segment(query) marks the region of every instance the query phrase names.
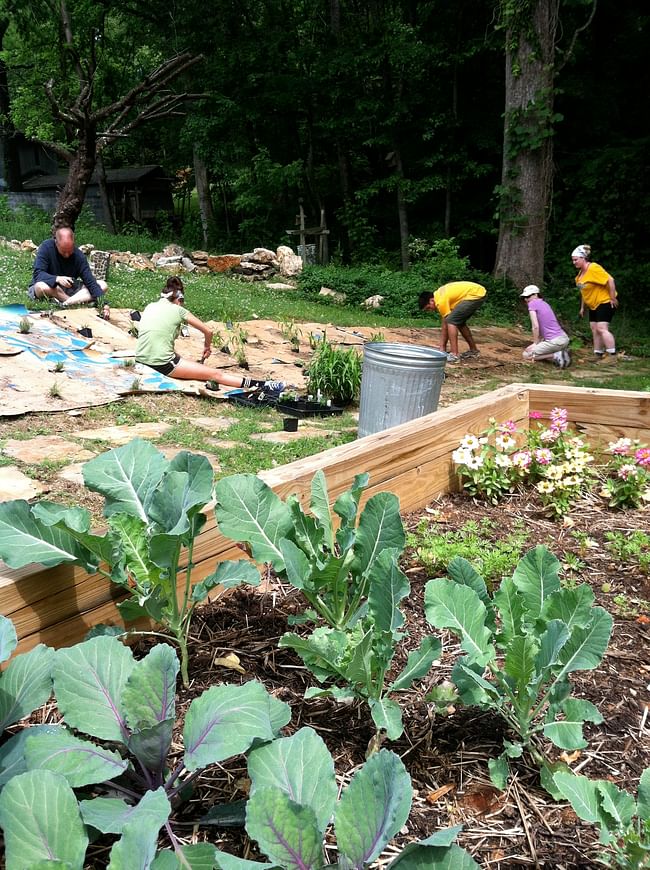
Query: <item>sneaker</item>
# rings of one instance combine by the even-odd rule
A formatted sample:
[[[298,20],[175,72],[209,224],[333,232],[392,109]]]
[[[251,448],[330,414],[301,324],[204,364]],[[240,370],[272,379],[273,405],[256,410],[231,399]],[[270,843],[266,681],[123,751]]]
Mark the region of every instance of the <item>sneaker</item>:
[[[562,368],[561,369],[565,367],[565,363],[563,355],[563,351],[558,351],[553,354],[553,362],[557,367]]]
[[[572,362],[571,356],[568,350],[561,351],[564,364],[563,368],[567,368],[571,366]]]
[[[471,349],[464,352],[460,354],[460,359],[465,360],[478,358],[480,356],[480,352],[477,348],[476,350]]]
[[[617,357],[616,353],[605,353],[601,359],[601,363],[606,365],[611,364],[615,364],[617,361]]]
[[[266,395],[278,395],[283,392],[286,388],[286,382],[280,381],[266,380],[262,387],[263,390]]]
[[[451,353],[447,353],[447,362],[450,363],[454,364],[459,362],[460,358],[458,355]]]

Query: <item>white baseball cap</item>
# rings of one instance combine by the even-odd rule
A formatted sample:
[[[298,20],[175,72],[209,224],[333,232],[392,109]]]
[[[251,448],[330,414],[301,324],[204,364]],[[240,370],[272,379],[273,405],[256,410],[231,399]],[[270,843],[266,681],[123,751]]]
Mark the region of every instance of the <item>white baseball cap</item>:
[[[520,296],[525,298],[533,295],[540,294],[541,292],[539,287],[535,285],[527,285],[523,290]]]

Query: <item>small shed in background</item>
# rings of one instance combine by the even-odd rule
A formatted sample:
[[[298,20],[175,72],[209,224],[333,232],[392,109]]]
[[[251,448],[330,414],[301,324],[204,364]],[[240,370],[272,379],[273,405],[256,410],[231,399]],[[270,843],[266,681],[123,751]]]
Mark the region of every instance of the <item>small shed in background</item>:
[[[109,201],[115,220],[120,224],[131,222],[139,224],[153,224],[161,212],[173,217],[172,178],[168,177],[160,166],[154,165],[106,170],[106,183]],[[37,176],[23,183],[23,194],[10,194],[10,204],[14,206],[26,203],[37,206],[50,213],[55,210],[58,193],[65,183],[67,174]],[[100,223],[108,223],[100,193],[98,177],[95,171],[87,188],[85,202]]]

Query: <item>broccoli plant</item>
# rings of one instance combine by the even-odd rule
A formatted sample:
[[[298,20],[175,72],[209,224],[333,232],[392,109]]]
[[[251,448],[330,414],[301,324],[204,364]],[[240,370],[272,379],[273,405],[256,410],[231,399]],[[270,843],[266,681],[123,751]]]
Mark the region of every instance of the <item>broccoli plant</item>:
[[[503,717],[518,739],[505,742],[503,755],[489,764],[492,781],[499,789],[504,787],[509,774],[508,759],[519,757],[526,748],[540,767],[542,783],[555,797],[557,793],[552,776],[558,767],[545,760],[540,744],[542,735],[565,751],[587,747],[583,734],[584,721],[600,723],[603,717],[590,701],[571,697],[570,673],[594,669],[602,659],[611,634],[612,618],[602,607],[593,607],[594,593],[586,583],[568,590],[561,588],[558,576],[559,562],[544,546],[538,546],[524,555],[511,577],[504,580],[491,598],[483,580],[466,560],[456,557],[448,567],[449,579],[428,580],[425,590],[425,611],[428,621],[438,628],[448,628],[459,637],[464,654],[451,673],[462,703],[493,710]]]
[[[410,591],[408,580],[397,564],[406,541],[395,494],[384,492],[371,497],[358,517],[360,499],[368,483],[368,474],[356,475],[352,488],[338,497],[332,508],[340,520],[337,531],[331,514],[325,476],[320,470],[312,479],[310,513],[305,513],[295,495],[283,502],[265,483],[253,475],[237,475],[220,480],[216,486],[218,524],[223,534],[247,544],[254,559],[271,564],[277,573],[301,592],[311,606],[296,622],[324,621],[308,635],[286,632],[280,640],[280,646],[293,648],[320,682],[334,685],[307,689],[306,697],[329,694],[339,700],[357,698],[368,704],[377,730],[385,730],[389,739],[397,739],[403,730],[400,706],[390,695],[406,689],[427,673],[442,647],[436,638],[424,638],[418,648],[410,653],[405,668],[391,682],[386,678],[399,642],[403,639],[404,616],[397,605]]]
[[[0,504],[0,557],[13,569],[34,562],[50,567],[64,562],[78,564],[90,573],[99,572],[123,588],[130,596],[117,606],[125,622],[147,616],[160,624],[178,644],[181,652],[181,674],[185,685],[189,683],[187,643],[194,609],[217,584],[229,588],[242,583],[259,584],[259,573],[248,560],[222,561],[211,575],[192,586],[193,550],[195,539],[206,522],[204,508],[213,498],[213,470],[205,457],[183,451],[170,461],[150,443],[137,438],[125,446],[105,452],[83,465],[83,476],[87,488],[104,496],[108,531],[101,534],[92,533],[90,512],[81,508],[70,508],[45,501],[31,505],[23,499]],[[185,547],[187,561],[181,562]]]
[[[131,650],[114,637],[100,636],[69,648],[51,652],[53,685],[62,724],[24,729],[13,751],[14,761],[11,778],[2,774],[5,784],[0,797],[0,826],[4,833],[6,870],[57,864],[76,870],[83,869],[90,828],[116,836],[109,859],[110,868],[215,866],[213,845],[182,846],[175,833],[169,817],[204,768],[249,750],[255,743],[272,741],[290,718],[289,706],[271,697],[259,682],[213,686],[192,701],[187,709],[182,734],[184,752],[173,767],[168,759],[176,717],[175,688],[180,665],[175,650],[167,644],[156,645],[143,659],[136,661]],[[156,853],[159,834],[163,827],[173,848]]]

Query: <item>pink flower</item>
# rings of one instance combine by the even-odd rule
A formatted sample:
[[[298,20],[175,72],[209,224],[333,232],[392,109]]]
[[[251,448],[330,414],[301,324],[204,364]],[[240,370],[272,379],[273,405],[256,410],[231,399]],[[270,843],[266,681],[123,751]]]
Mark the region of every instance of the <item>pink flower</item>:
[[[498,431],[502,433],[513,434],[516,432],[516,423],[512,420],[508,420],[498,425]]]
[[[624,455],[628,454],[632,445],[631,439],[627,438],[620,438],[615,442],[610,442],[608,449],[613,455]]]
[[[540,440],[544,442],[553,442],[557,440],[561,433],[557,428],[551,426],[551,428],[543,430],[540,435]]]
[[[635,459],[637,464],[644,467],[650,467],[650,447],[643,447],[638,449],[635,453]]]
[[[635,465],[630,464],[626,464],[621,466],[618,470],[617,475],[620,479],[626,480],[630,477],[636,475],[637,469]]]
[[[566,409],[557,407],[551,410],[550,415],[551,428],[561,432],[566,431],[568,427],[568,413]]]
[[[512,455],[512,464],[516,467],[527,469],[531,463],[532,459],[532,454],[528,451],[519,451]]]
[[[538,411],[530,411],[529,414],[529,419],[536,419],[534,420],[542,419],[543,417],[542,413]]]
[[[553,457],[550,449],[546,448],[540,448],[536,449],[534,454],[537,462],[542,465],[546,465],[550,463]]]

